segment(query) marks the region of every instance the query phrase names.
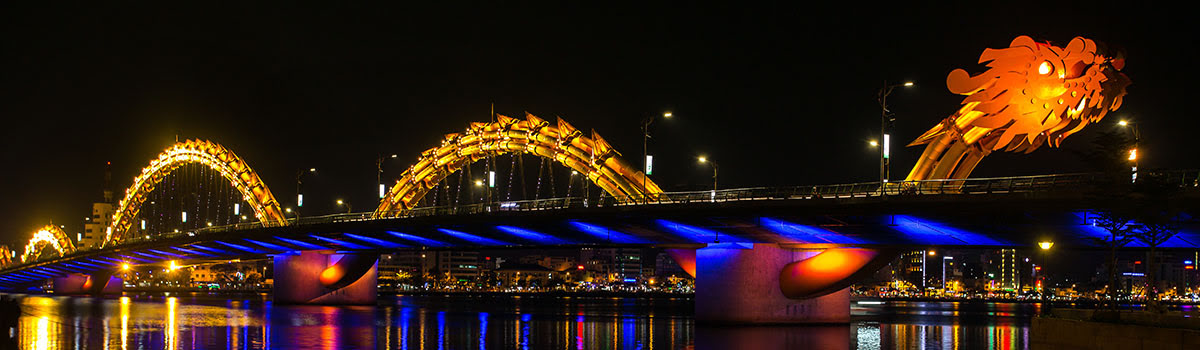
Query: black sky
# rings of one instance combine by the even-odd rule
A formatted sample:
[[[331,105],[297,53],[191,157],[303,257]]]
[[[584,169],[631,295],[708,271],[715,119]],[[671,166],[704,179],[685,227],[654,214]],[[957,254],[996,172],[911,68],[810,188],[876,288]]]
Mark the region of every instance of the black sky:
[[[803,5],[744,5],[704,8],[681,4],[600,7],[500,5],[441,8],[307,7],[17,8],[7,3],[0,12],[0,165],[0,242],[20,247],[33,229],[52,220],[76,233],[100,191],[105,161],[113,162],[114,188],[119,194],[139,170],[180,133],[183,137],[212,139],[229,147],[249,162],[283,202],[291,198],[296,168],[320,167],[313,201],[343,196],[360,208],[374,208],[375,155],[399,153],[391,177],[445,134],[487,118],[491,102],[499,113],[520,117],[526,111],[547,118],[562,116],[580,129],[595,129],[633,160],[639,156],[639,123],[644,116],[672,110],[676,120],[655,123],[656,179],[668,189],[703,187],[710,175],[693,160],[701,152],[720,162],[722,187],[813,184],[876,180],[877,160],[865,142],[878,135],[878,108],[873,98],[883,80],[916,80],[916,88],[895,92],[890,101],[897,118],[897,142],[907,142],[955,110],[962,98],[945,90],[945,75],[956,67],[978,72],[976,61],[983,48],[1005,47],[1018,34],[1062,44],[1079,35],[1126,48],[1129,57],[1126,72],[1133,82],[1123,108],[1101,124],[1069,138],[1062,149],[1045,148],[1030,155],[995,154],[981,164],[974,176],[1045,174],[1088,170],[1069,150],[1085,148],[1096,132],[1122,117],[1136,117],[1144,128],[1143,168],[1195,168],[1200,166],[1192,137],[1200,123],[1191,111],[1198,34],[1187,10],[1131,3],[1007,3],[994,8],[917,6],[871,9],[865,3],[830,9]],[[903,177],[921,149],[896,149],[893,177]]]

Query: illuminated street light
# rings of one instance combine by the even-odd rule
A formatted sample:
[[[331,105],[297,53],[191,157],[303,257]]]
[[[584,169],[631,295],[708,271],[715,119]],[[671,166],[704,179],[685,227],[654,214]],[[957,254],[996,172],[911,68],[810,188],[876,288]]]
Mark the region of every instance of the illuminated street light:
[[[382,181],[382,174],[385,172],[383,167],[385,158],[383,155],[379,155],[377,161],[377,180],[379,196],[380,200],[384,198],[386,193],[386,187]],[[388,158],[394,159],[397,158],[397,154],[391,154]]]
[[[292,211],[293,210],[289,207],[287,208],[285,208],[285,213],[291,213]]]
[[[643,155],[642,188],[645,189],[647,185],[647,177],[653,173],[652,156],[648,154],[648,140],[650,137],[649,128],[655,119],[656,118],[652,115],[643,120],[642,124],[643,138]],[[665,119],[670,119],[673,117],[673,113],[669,111],[665,111],[661,116]],[[648,196],[644,196],[643,201],[644,203],[648,203]]]
[[[699,163],[706,164],[704,163],[710,164],[713,171],[712,180],[713,178],[713,188],[711,194],[710,193],[711,200],[715,201],[715,193],[717,189],[718,170],[719,168],[717,162],[711,161],[705,156],[699,156],[697,159]]]
[[[476,180],[474,183],[476,187],[482,187],[483,185],[483,181],[481,180]]]
[[[928,250],[928,255],[931,256],[936,256],[936,251],[930,250],[929,252]]]
[[[878,147],[879,145],[878,141],[874,140],[870,140],[869,143],[870,146],[873,147]]]
[[[1053,242],[1047,241],[1042,241],[1044,242],[1039,242],[1038,245],[1042,250],[1047,250],[1051,249],[1054,244]]]
[[[336,202],[337,206],[345,206],[347,209],[346,213],[351,213],[352,211],[352,206],[348,203],[341,199],[337,199]]]
[[[121,266],[122,271],[129,271],[131,267],[130,264],[126,263],[123,263]]]
[[[316,168],[309,168],[307,172],[303,171],[304,170],[297,171],[296,182],[297,204],[297,210],[303,206],[303,200],[304,198],[301,190],[302,180],[303,176],[309,174],[316,174]],[[299,213],[296,214],[299,216]]]
[[[894,118],[889,118],[890,111],[887,106],[887,98],[896,87],[911,87],[915,85],[911,81],[900,84],[889,85],[884,81],[883,87],[879,92],[878,99],[881,109],[881,127],[882,147],[880,151],[880,183],[881,195],[886,194],[883,190],[883,184],[887,182],[890,175],[890,135],[888,132],[888,123],[894,121]]]
[[[1119,126],[1129,129],[1134,139],[1134,143],[1132,149],[1129,149],[1128,160],[1134,163],[1131,168],[1131,181],[1136,183],[1139,162],[1138,159],[1138,149],[1140,145],[1140,131],[1136,120],[1132,121],[1123,119],[1118,122]]]

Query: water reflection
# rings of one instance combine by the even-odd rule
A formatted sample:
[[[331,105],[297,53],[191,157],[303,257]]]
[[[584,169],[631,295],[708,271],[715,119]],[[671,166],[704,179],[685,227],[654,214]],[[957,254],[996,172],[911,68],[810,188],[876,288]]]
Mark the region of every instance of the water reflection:
[[[1027,349],[1030,343],[1029,318],[1038,311],[1034,305],[981,303],[891,303],[854,308],[854,322],[849,325],[829,326],[721,327],[693,324],[691,299],[655,298],[469,297],[445,296],[383,298],[378,305],[351,307],[274,305],[265,294],[234,297],[196,294],[166,295],[131,295],[118,298],[89,298],[50,296],[22,296],[22,314],[11,343],[25,349],[228,349],[291,348],[337,349],[372,348],[427,350],[439,349],[719,349],[723,348],[916,349]]]

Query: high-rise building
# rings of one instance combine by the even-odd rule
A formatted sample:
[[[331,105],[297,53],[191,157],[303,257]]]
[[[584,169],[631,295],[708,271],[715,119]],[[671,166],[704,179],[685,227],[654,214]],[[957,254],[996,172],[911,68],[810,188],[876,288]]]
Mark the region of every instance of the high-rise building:
[[[615,273],[619,274],[621,278],[629,279],[641,277],[642,271],[642,249],[634,248],[619,248],[614,260]]]
[[[85,219],[84,226],[84,230],[77,239],[76,245],[77,249],[89,249],[97,247],[102,243],[108,233],[107,230],[112,221],[112,217],[115,213],[113,193],[110,186],[111,179],[110,162],[106,166],[104,181],[104,186],[102,190],[102,200],[93,204],[91,214]]]

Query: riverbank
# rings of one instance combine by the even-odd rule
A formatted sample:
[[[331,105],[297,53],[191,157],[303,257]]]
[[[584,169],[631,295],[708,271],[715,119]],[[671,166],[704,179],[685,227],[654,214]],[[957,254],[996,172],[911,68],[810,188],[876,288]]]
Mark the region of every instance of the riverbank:
[[[1119,312],[1102,317],[1106,321],[1097,321],[1096,310],[1065,309],[1053,311],[1051,316],[1033,318],[1033,346],[1039,347],[1066,349],[1200,349],[1200,321],[1196,317],[1196,312],[1176,312],[1158,313],[1135,311],[1127,311]]]

